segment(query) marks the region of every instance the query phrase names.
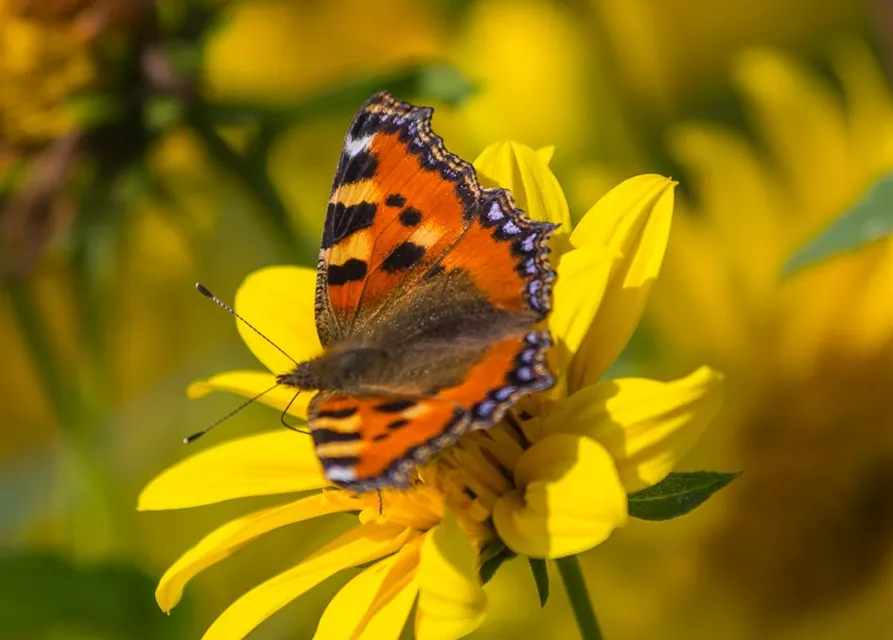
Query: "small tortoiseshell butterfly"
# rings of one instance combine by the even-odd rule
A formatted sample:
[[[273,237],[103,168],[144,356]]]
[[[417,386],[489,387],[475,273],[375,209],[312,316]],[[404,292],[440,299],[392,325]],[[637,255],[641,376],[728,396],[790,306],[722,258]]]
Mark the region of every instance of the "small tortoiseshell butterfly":
[[[384,92],[375,95],[361,107],[347,133],[328,206],[320,248],[314,317],[325,353],[276,378],[279,383],[303,390],[319,390],[309,405],[308,420],[317,453],[328,478],[339,486],[356,491],[408,486],[408,472],[469,431],[493,426],[522,395],[550,388],[555,382],[546,365],[546,353],[552,342],[548,331],[533,328],[549,312],[553,272],[548,259],[548,240],[556,225],[531,220],[516,208],[508,190],[481,187],[472,166],[449,152],[430,127],[432,110],[399,102]]]

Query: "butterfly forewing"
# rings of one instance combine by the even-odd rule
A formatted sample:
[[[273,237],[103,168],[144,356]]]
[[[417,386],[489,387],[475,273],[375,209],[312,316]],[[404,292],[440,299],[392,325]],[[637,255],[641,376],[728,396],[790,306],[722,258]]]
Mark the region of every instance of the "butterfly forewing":
[[[348,337],[357,324],[362,324],[386,302],[408,287],[441,259],[470,224],[470,213],[477,208],[478,191],[475,187],[473,167],[454,156],[446,157],[439,138],[430,131],[431,110],[396,102],[388,94],[377,94],[364,105],[348,131],[328,206],[321,249],[318,295],[326,299],[317,301],[317,321],[324,344]]]

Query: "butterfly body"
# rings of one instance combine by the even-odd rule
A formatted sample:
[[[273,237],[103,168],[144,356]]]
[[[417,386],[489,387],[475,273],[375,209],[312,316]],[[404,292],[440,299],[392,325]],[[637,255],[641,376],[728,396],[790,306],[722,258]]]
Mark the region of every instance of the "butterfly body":
[[[319,391],[310,404],[308,420],[320,460],[330,481],[356,491],[408,485],[408,472],[472,429],[490,427],[524,394],[549,388],[554,382],[544,360],[551,341],[547,331],[534,328],[548,313],[553,272],[548,261],[548,239],[554,225],[532,221],[516,208],[507,190],[480,187],[472,166],[449,153],[430,128],[431,110],[399,102],[382,92],[363,105],[348,132],[329,203],[321,245],[316,298],[316,323],[324,353],[278,378],[280,384]]]

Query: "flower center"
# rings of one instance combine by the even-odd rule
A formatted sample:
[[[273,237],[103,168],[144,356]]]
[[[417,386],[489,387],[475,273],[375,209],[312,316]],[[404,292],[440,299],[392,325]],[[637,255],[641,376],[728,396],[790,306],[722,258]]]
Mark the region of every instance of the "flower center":
[[[474,431],[464,436],[459,442],[445,450],[435,459],[419,468],[412,478],[413,486],[405,490],[383,490],[381,494],[369,493],[364,496],[367,506],[360,516],[362,521],[395,522],[423,532],[440,523],[446,508],[458,519],[460,526],[480,549],[496,536],[489,523],[495,503],[499,497],[515,489],[514,468],[521,455],[530,444],[522,422],[509,412],[500,423],[486,430]]]

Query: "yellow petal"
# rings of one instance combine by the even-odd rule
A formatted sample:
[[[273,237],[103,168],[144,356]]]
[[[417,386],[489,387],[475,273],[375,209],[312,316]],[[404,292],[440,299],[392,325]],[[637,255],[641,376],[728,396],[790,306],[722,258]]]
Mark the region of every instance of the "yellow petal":
[[[667,243],[672,215],[674,181],[659,175],[642,175],[628,180],[613,189],[590,209],[571,234],[571,242],[575,247],[606,246],[624,256],[617,264],[598,312],[572,364],[570,379],[571,391],[595,383],[623,349],[639,322],[651,285],[659,273]]]
[[[833,88],[822,78],[788,57],[767,49],[748,49],[737,57],[733,76],[744,97],[772,157],[777,175],[784,176],[788,193],[784,215],[789,226],[805,230],[816,230],[855,195],[850,191],[851,159],[848,120]],[[801,226],[808,216],[814,216],[812,225]]]
[[[557,276],[553,291],[553,309],[548,319],[548,323],[555,345],[550,353],[553,360],[553,371],[557,372],[559,384],[550,393],[556,397],[564,395],[563,390],[568,381],[564,373],[586,334],[597,312],[618,256],[603,246],[571,250],[561,255],[556,268]]]
[[[661,338],[661,347],[669,353],[685,354],[684,358],[698,358],[703,354],[712,354],[712,358],[722,363],[733,362],[753,370],[762,365],[763,355],[752,347],[756,329],[750,314],[741,313],[741,289],[729,285],[730,278],[755,282],[756,278],[728,269],[729,249],[717,235],[712,223],[702,215],[680,215],[675,218],[660,285],[654,288],[648,310],[649,324]],[[771,298],[764,298],[762,303],[752,309],[765,308]],[[735,175],[740,176],[742,169],[738,168]],[[756,263],[767,259],[764,253],[760,260]]]
[[[546,418],[544,429],[547,434],[559,432],[585,434],[601,443],[613,457],[626,492],[632,492],[654,484],[665,478],[695,443],[720,409],[722,401],[722,375],[707,367],[702,367],[685,378],[670,382],[661,382],[644,379],[619,379],[584,388],[563,402]]]
[[[352,529],[318,551],[297,566],[259,585],[239,598],[221,614],[203,636],[203,640],[241,640],[259,624],[294,599],[329,577],[345,569],[376,560],[397,550],[416,533],[399,525],[370,523]]]
[[[547,145],[549,146],[542,147],[536,150],[537,155],[544,163],[548,165],[551,161],[554,155],[555,149],[555,145]]]
[[[487,597],[480,583],[477,570],[477,553],[469,538],[462,530],[453,516],[447,512],[441,523],[427,534],[423,543],[417,576],[419,588],[418,608],[416,616],[415,633],[418,640],[449,640],[462,637],[474,631],[486,619]]]
[[[780,217],[779,176],[767,167],[763,151],[754,149],[751,141],[744,136],[715,125],[687,124],[673,127],[667,140],[674,155],[686,170],[688,187],[698,194],[699,216],[678,216],[674,219],[665,272],[671,265],[670,260],[678,262],[691,258],[687,255],[691,241],[685,242],[692,231],[711,234],[711,248],[719,257],[719,265],[701,265],[700,270],[715,272],[698,278],[715,278],[733,269],[736,284],[733,295],[741,298],[741,304],[756,308],[767,305],[777,290],[779,269],[792,250],[803,241],[785,215]],[[679,230],[680,220],[688,223],[688,234]],[[761,246],[759,259],[755,261],[753,251],[754,246]]]
[[[375,640],[382,638],[397,638],[404,627],[418,591],[414,577],[419,558],[419,549],[422,538],[415,538],[409,542],[394,555],[382,560],[355,577],[336,594],[324,611],[314,636],[316,640],[358,639]]]
[[[588,437],[569,434],[552,434],[536,443],[522,455],[515,469],[515,483],[520,488],[497,499],[493,513],[493,520],[497,533],[509,548],[522,555],[540,558],[557,558],[581,552],[602,543],[615,527],[623,525],[627,518],[627,497],[610,454],[602,445]]]
[[[519,143],[511,141],[496,143],[486,148],[474,162],[481,183],[488,187],[501,187],[510,190],[518,207],[534,219],[556,223],[562,226],[556,233],[568,233],[570,229],[570,217],[566,198],[557,180],[542,157],[531,148]]]
[[[298,362],[307,360],[322,352],[316,331],[314,308],[316,271],[308,268],[287,266],[276,266],[261,269],[249,275],[236,293],[235,302],[236,311],[286,353],[291,359],[241,322],[236,322],[240,335],[253,354],[271,371],[276,374],[288,372],[295,366],[293,359]]]
[[[224,391],[237,394],[247,398],[252,398],[276,384],[275,375],[269,372],[253,371],[231,371],[215,375],[210,378],[194,382],[187,388],[187,395],[192,399],[200,398],[214,391]],[[268,391],[256,401],[274,408],[281,412],[288,406],[290,414],[306,420],[307,414],[307,406],[316,392],[303,392],[296,395],[296,390],[290,387],[280,386]],[[279,422],[278,416],[270,415],[270,424]]]
[[[846,37],[834,44],[832,62],[844,90],[850,128],[850,148],[858,151],[848,155],[851,175],[865,177],[875,176],[888,169],[893,143],[893,123],[889,116],[893,98],[889,83],[882,68],[866,42],[858,38]]]
[[[204,450],[168,468],[149,483],[139,496],[138,509],[143,510],[175,509],[209,504],[240,497],[277,494],[317,489],[327,485],[310,436],[282,429],[276,431],[233,440]]]
[[[168,612],[180,601],[186,583],[201,571],[227,557],[253,539],[280,527],[331,513],[362,508],[362,501],[340,491],[333,491],[312,496],[290,503],[254,512],[227,523],[208,535],[183,555],[165,572],[156,590],[156,600],[163,611]]]

